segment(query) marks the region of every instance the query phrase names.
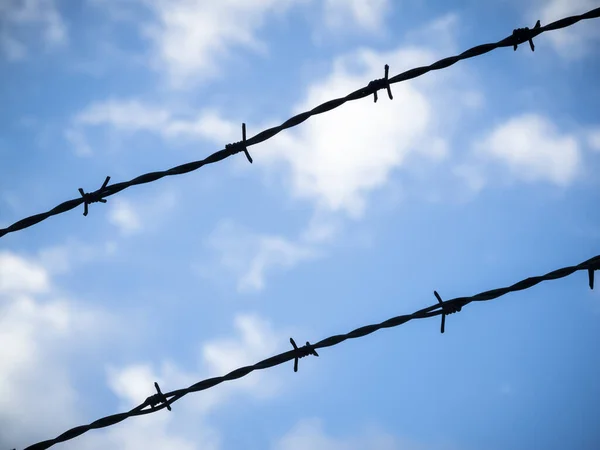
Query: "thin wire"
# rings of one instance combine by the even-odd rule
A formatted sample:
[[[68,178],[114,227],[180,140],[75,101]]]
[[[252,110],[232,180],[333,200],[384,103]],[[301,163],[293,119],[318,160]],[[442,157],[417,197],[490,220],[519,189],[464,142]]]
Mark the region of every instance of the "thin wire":
[[[528,289],[544,281],[553,280],[566,277],[579,270],[587,270],[589,274],[589,285],[593,289],[593,278],[594,270],[600,270],[600,254],[575,266],[570,266],[555,270],[544,275],[531,277],[518,282],[511,286],[487,291],[468,297],[460,297],[443,302],[437,303],[408,315],[397,316],[380,323],[364,326],[345,334],[331,336],[311,345],[307,342],[306,346],[298,348],[294,341],[290,339],[294,349],[263,360],[253,365],[239,368],[224,376],[205,379],[186,388],[163,394],[155,382],[155,386],[158,393],[149,397],[141,404],[128,412],[107,416],[86,425],[76,427],[65,432],[54,439],[43,441],[28,447],[24,450],[44,450],[58,443],[73,439],[90,430],[107,427],[118,423],[130,417],[144,415],[156,412],[164,408],[169,408],[175,402],[189,393],[197,392],[208,389],[226,381],[234,380],[245,376],[256,370],[266,369],[295,359],[294,371],[297,371],[297,359],[313,354],[317,356],[315,349],[330,347],[341,343],[349,339],[364,337],[381,329],[396,327],[415,319],[429,318],[441,315],[444,319],[446,313],[459,311],[465,306],[474,301],[488,301],[502,296],[508,293]]]
[[[5,228],[0,229],[0,238],[7,234],[32,226],[48,218],[71,210],[83,204],[87,207],[91,202],[98,202],[123,190],[132,186],[153,182],[168,176],[185,174],[197,170],[206,165],[218,162],[243,150],[250,162],[252,162],[246,147],[264,142],[286,129],[297,126],[311,117],[334,109],[350,101],[358,100],[374,94],[385,86],[391,99],[389,85],[418,77],[431,71],[446,68],[462,60],[479,56],[501,47],[513,47],[516,51],[516,46],[529,41],[533,51],[532,39],[545,32],[569,27],[582,20],[592,19],[600,17],[600,6],[584,14],[567,17],[551,23],[542,27],[524,28],[514,30],[513,34],[500,41],[476,46],[458,55],[442,59],[430,65],[414,68],[388,79],[376,80],[344,97],[331,100],[320,105],[309,111],[301,113],[287,120],[281,125],[264,130],[251,138],[235,144],[231,144],[204,159],[183,164],[164,171],[151,172],[137,177],[129,181],[117,183],[109,186],[104,185],[99,190],[89,194],[81,193],[81,197],[64,202],[44,213],[34,215],[21,220]]]

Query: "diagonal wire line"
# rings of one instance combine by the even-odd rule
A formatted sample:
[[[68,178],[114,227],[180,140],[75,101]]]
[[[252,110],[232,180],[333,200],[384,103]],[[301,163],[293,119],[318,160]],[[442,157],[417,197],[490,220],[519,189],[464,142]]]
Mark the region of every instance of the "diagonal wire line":
[[[542,27],[537,24],[533,29],[523,28],[514,30],[513,34],[498,42],[479,45],[467,50],[460,54],[442,59],[428,66],[423,66],[411,69],[388,79],[386,66],[386,78],[370,82],[367,86],[357,90],[344,97],[331,100],[320,105],[309,111],[301,113],[289,119],[280,125],[265,130],[246,140],[244,127],[244,140],[235,144],[231,144],[204,159],[183,164],[164,171],[151,172],[137,177],[129,181],[122,182],[107,186],[109,176],[100,189],[92,193],[85,194],[80,187],[81,197],[66,201],[46,212],[34,215],[21,220],[5,228],[0,229],[0,238],[7,234],[32,226],[48,218],[71,210],[84,203],[85,209],[84,215],[87,215],[87,207],[90,203],[99,202],[106,202],[105,198],[132,186],[153,182],[168,176],[185,174],[197,170],[206,165],[218,162],[241,151],[245,153],[248,160],[253,162],[246,147],[264,142],[284,130],[298,125],[315,115],[321,114],[334,109],[350,101],[358,100],[374,94],[380,89],[387,88],[390,98],[392,98],[389,85],[416,78],[431,71],[446,68],[462,60],[479,56],[502,47],[513,47],[529,41],[532,51],[534,47],[531,39],[545,32],[569,27],[582,20],[593,19],[600,17],[600,6],[584,14],[567,17],[548,24]]]
[[[463,306],[475,301],[486,301],[498,298],[508,293],[528,289],[544,281],[553,280],[566,277],[577,271],[587,270],[589,275],[589,285],[593,290],[594,282],[594,270],[600,270],[600,254],[577,265],[560,268],[541,276],[536,276],[525,279],[507,287],[485,291],[470,297],[459,297],[443,302],[439,299],[439,295],[434,291],[439,303],[417,311],[412,314],[396,316],[380,323],[364,326],[345,334],[331,336],[312,345],[308,343],[299,349],[291,338],[290,340],[295,349],[270,357],[251,366],[244,366],[233,371],[224,376],[209,378],[194,384],[187,388],[177,390],[163,394],[156,382],[155,386],[158,393],[148,398],[141,404],[128,412],[111,415],[97,420],[87,425],[80,426],[70,429],[54,439],[43,441],[29,446],[24,450],[44,450],[58,443],[73,439],[86,432],[93,429],[104,428],[118,423],[130,417],[144,415],[156,412],[166,407],[170,410],[171,404],[188,394],[208,389],[226,381],[234,380],[245,376],[254,371],[273,367],[295,359],[295,372],[298,359],[312,354],[318,356],[315,350],[337,345],[349,339],[364,337],[381,329],[397,327],[414,319],[428,318],[442,315],[442,332],[445,315],[460,311]]]

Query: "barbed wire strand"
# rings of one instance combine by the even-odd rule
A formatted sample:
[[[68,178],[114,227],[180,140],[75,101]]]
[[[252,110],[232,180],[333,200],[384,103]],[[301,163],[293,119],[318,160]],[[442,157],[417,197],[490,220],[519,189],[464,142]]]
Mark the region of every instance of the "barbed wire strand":
[[[518,45],[529,41],[532,52],[534,49],[533,38],[545,32],[569,27],[580,21],[600,17],[600,6],[586,13],[563,18],[542,27],[538,20],[533,30],[527,27],[514,29],[511,35],[495,43],[478,45],[458,55],[445,58],[430,65],[414,68],[388,79],[389,65],[385,67],[385,78],[371,81],[367,86],[357,90],[344,97],[328,101],[306,112],[301,113],[289,119],[280,125],[265,130],[246,140],[245,133],[245,124],[243,124],[243,140],[226,146],[226,148],[216,152],[204,159],[183,164],[164,171],[151,172],[137,177],[129,181],[108,185],[106,181],[99,190],[87,194],[79,187],[81,197],[64,202],[44,213],[34,215],[18,221],[7,227],[0,229],[0,238],[9,233],[30,227],[52,216],[64,213],[84,204],[84,216],[87,215],[88,205],[94,202],[106,202],[105,198],[132,186],[153,182],[168,176],[185,174],[197,170],[203,166],[221,161],[230,156],[243,151],[251,164],[253,162],[246,147],[261,143],[273,137],[282,131],[299,125],[313,116],[327,112],[339,107],[347,102],[361,99],[373,95],[377,102],[377,91],[386,88],[390,99],[393,99],[390,85],[415,78],[432,71],[446,68],[460,61],[482,55],[496,49],[511,46],[516,50]]]
[[[600,270],[600,254],[575,266],[570,266],[555,270],[544,275],[531,277],[518,282],[511,286],[487,291],[468,297],[459,297],[443,302],[436,290],[433,292],[439,302],[409,315],[396,316],[380,323],[364,326],[345,334],[331,336],[311,345],[308,341],[304,347],[298,347],[294,340],[289,338],[294,349],[266,359],[251,366],[244,366],[233,371],[224,376],[209,378],[194,384],[187,388],[162,394],[159,385],[155,383],[157,393],[149,397],[141,404],[128,412],[111,415],[97,420],[87,425],[80,426],[70,429],[54,439],[43,441],[28,447],[24,450],[44,450],[58,443],[73,439],[90,430],[108,427],[116,424],[130,417],[139,416],[153,413],[165,408],[170,411],[173,403],[190,393],[206,390],[226,381],[234,380],[245,376],[256,370],[260,370],[283,364],[294,359],[294,372],[298,371],[298,359],[311,355],[319,356],[315,350],[337,345],[347,340],[363,337],[382,329],[397,327],[414,319],[422,319],[442,315],[442,325],[441,332],[444,334],[445,316],[459,311],[471,302],[492,300],[509,293],[528,289],[544,281],[553,280],[566,277],[579,270],[588,270],[589,286],[593,290],[594,280],[594,270]]]

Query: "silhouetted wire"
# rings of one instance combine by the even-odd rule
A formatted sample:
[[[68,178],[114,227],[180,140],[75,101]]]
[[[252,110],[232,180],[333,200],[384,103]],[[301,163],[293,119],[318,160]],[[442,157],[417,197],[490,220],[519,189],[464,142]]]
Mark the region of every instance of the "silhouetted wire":
[[[122,182],[107,186],[106,181],[99,190],[87,194],[80,188],[81,197],[67,201],[44,213],[34,215],[21,220],[5,228],[0,229],[0,237],[12,232],[18,231],[36,224],[52,216],[66,212],[84,204],[86,216],[88,205],[95,202],[106,202],[105,198],[115,194],[129,187],[156,181],[166,176],[179,175],[197,170],[205,165],[218,162],[239,152],[244,152],[248,161],[253,162],[246,147],[264,142],[284,130],[298,125],[315,115],[321,114],[334,109],[349,101],[359,100],[372,94],[377,102],[377,91],[386,87],[390,100],[392,96],[390,85],[418,77],[431,71],[446,68],[462,60],[482,55],[498,48],[513,46],[514,50],[522,43],[528,42],[534,51],[533,38],[547,31],[560,29],[568,27],[580,21],[600,17],[600,6],[584,14],[567,17],[541,27],[538,21],[533,29],[525,28],[514,29],[513,34],[500,41],[476,46],[458,55],[442,59],[430,65],[411,69],[388,79],[388,72],[389,68],[386,64],[385,78],[371,81],[366,87],[359,89],[344,97],[328,101],[306,112],[301,113],[289,119],[279,126],[269,128],[246,140],[244,123],[242,141],[227,145],[225,149],[220,150],[202,160],[191,162],[174,167],[168,170],[148,173],[137,177],[127,182]]]
[[[577,271],[588,270],[589,286],[593,290],[594,282],[594,270],[600,270],[600,254],[575,266],[570,266],[555,270],[544,275],[527,278],[508,287],[486,291],[470,297],[459,297],[443,302],[437,291],[433,291],[439,302],[409,315],[396,316],[378,324],[364,326],[345,334],[328,337],[312,345],[307,342],[305,346],[299,348],[291,337],[290,339],[293,349],[261,361],[252,366],[241,367],[223,376],[206,379],[184,389],[177,390],[163,394],[155,381],[155,387],[158,393],[149,397],[141,404],[128,412],[107,416],[86,425],[76,427],[67,431],[54,439],[43,441],[28,447],[24,450],[41,450],[46,449],[58,443],[73,439],[90,430],[107,427],[118,423],[130,417],[153,413],[167,407],[170,412],[173,403],[189,393],[197,392],[211,388],[223,382],[237,379],[245,376],[256,370],[266,369],[289,361],[294,360],[294,372],[298,370],[298,359],[310,355],[318,356],[316,349],[330,347],[341,343],[348,339],[363,337],[381,329],[396,327],[415,319],[431,318],[442,314],[442,328],[440,332],[444,333],[445,315],[457,312],[470,303],[476,301],[488,301],[512,292],[528,289],[544,281],[567,277]]]

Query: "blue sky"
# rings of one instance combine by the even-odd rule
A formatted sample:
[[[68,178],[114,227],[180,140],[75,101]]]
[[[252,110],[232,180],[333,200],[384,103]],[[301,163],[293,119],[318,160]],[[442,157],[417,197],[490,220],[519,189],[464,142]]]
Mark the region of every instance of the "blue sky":
[[[0,239],[0,448],[21,448],[109,414],[128,410],[154,393],[154,380],[167,392],[289,349],[289,338],[311,342],[435,303],[434,289],[447,299],[498,287],[588,259],[600,250],[600,149],[598,25],[591,21],[535,38],[536,51],[503,49],[392,87],[394,98],[353,102],[250,148],[253,165],[241,154],[191,173],[132,188],[91,206],[85,219],[80,208]],[[33,0],[0,2],[0,227],[18,220],[99,187],[108,174],[113,183],[201,158],[241,138],[241,123],[246,122],[249,136],[329,99],[346,94],[381,76],[386,63],[392,75],[509,35],[514,28],[542,24],[600,6],[589,0],[462,2],[369,0],[260,0],[211,2],[200,0]],[[473,304],[448,318],[443,336],[437,319],[418,321],[319,351],[320,357],[302,358],[298,374],[290,363],[186,397],[173,405],[173,411],[139,417],[56,446],[67,449],[189,449],[352,450],[598,448],[599,380],[600,295],[587,287],[587,273],[582,272],[489,302]]]

